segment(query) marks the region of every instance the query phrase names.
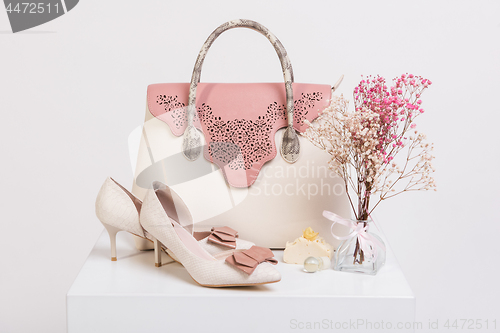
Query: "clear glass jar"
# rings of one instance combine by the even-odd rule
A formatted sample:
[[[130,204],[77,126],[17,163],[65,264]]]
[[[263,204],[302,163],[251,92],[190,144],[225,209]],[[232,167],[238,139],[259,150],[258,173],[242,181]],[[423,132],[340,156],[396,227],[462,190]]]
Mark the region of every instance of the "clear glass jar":
[[[370,219],[365,221],[352,221],[357,227],[355,232],[353,232],[353,236],[343,241],[336,250],[334,257],[333,270],[367,274],[372,275],[376,275],[380,268],[385,264],[386,254],[385,244],[378,235]]]

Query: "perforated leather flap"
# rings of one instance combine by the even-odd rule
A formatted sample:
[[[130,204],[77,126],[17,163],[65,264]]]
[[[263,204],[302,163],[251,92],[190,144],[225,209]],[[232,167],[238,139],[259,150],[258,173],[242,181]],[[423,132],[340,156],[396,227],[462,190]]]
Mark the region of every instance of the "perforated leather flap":
[[[247,187],[254,183],[263,165],[277,156],[277,151],[274,138],[277,130],[287,126],[285,88],[283,83],[199,83],[197,90],[196,106],[198,113],[194,125],[204,133],[207,144],[204,148],[204,157],[219,166],[229,184],[235,187]],[[186,127],[186,107],[188,103],[189,83],[168,83],[166,84],[153,84],[148,87],[148,107],[153,116],[167,123],[175,136],[182,136]],[[294,128],[301,133],[307,128],[304,119],[312,121],[317,117],[319,112],[326,108],[331,97],[331,87],[327,85],[293,83],[294,107]]]

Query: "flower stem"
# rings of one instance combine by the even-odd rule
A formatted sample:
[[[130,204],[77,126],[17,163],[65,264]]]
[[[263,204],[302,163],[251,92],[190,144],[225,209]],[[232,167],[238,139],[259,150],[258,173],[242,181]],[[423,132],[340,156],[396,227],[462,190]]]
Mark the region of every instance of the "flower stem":
[[[353,257],[353,264],[356,264],[357,262],[358,253],[360,250],[359,245],[360,247],[359,240],[359,239],[356,240],[356,244],[355,251]]]
[[[369,216],[369,207],[371,191],[371,187],[365,188],[363,197],[359,199],[358,210],[358,221],[363,221],[363,227],[365,227]],[[364,253],[359,244],[359,239],[356,239],[356,245],[354,255],[353,264],[360,263],[358,264],[363,264],[364,260]],[[362,184],[365,185],[367,184]],[[359,255],[359,260],[358,258]]]

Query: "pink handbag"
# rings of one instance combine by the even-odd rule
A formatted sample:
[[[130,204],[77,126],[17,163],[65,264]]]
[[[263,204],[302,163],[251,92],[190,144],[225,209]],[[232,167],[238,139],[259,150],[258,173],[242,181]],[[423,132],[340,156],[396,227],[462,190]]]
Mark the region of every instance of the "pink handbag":
[[[304,120],[313,121],[328,104],[332,91],[330,85],[294,83],[292,67],[282,44],[271,32],[258,23],[248,20],[234,20],[221,25],[209,37],[199,53],[190,83],[175,83],[153,84],[148,87],[146,114],[132,192],[141,198],[154,179],[171,185],[185,200],[193,214],[197,229],[207,229],[214,226],[229,226],[238,231],[241,237],[267,247],[283,248],[286,242],[299,236],[310,225],[331,243],[336,241],[328,238],[329,224],[320,213],[326,209],[345,216],[349,211],[342,181],[327,168],[328,156],[299,135],[308,127]],[[273,45],[280,59],[285,83],[199,83],[204,58],[215,39],[224,31],[239,27],[250,28],[263,34]],[[281,156],[276,157],[278,148]]]

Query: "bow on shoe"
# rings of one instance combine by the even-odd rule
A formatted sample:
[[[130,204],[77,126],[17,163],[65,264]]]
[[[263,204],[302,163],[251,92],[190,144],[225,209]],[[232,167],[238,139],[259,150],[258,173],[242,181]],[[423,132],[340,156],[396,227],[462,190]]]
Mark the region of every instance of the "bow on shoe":
[[[257,246],[253,246],[249,249],[244,251],[238,252],[234,252],[231,256],[227,257],[225,261],[246,273],[250,275],[256,268],[260,263],[264,262],[268,262],[274,265],[277,265],[277,260],[273,258],[274,254],[270,249],[262,247]]]
[[[236,237],[238,237],[238,232],[231,228],[226,226],[227,227],[214,227],[210,230],[213,232],[209,235],[208,240],[214,243],[234,249],[236,249]]]

